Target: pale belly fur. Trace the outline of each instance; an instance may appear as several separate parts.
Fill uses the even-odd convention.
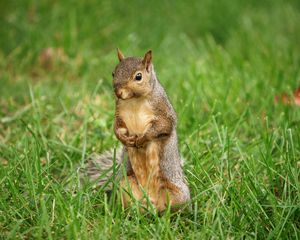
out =
[[[157,143],[153,141],[146,143],[144,148],[135,148],[129,147],[128,152],[129,158],[138,183],[152,196],[157,189],[160,189],[156,186],[158,185],[159,157],[159,148]],[[155,117],[154,113],[150,105],[146,99],[138,100],[135,99],[123,101],[121,104],[127,104],[120,107],[120,111],[119,112],[120,116],[125,123],[129,132],[129,135],[136,135],[141,136],[145,132],[150,125],[150,123]]]
[[[146,99],[130,99],[121,102],[119,107],[120,111],[119,112],[120,116],[125,123],[129,132],[129,135],[137,135],[139,136],[143,134],[147,129],[147,128],[150,124],[150,123],[155,117],[154,113],[150,105]]]

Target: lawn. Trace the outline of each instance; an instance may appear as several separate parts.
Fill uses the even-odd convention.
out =
[[[300,107],[290,101],[284,101],[283,94],[292,99],[293,93],[300,85],[300,4],[298,0],[202,1],[49,1],[0,1],[0,239],[239,239],[300,239]],[[191,190],[192,198],[190,209],[179,213],[166,212],[162,217],[152,212],[140,213],[136,207],[123,211],[118,196],[110,198],[101,190],[95,191],[91,184],[81,185],[77,168],[83,164],[87,156],[94,152],[100,152],[120,145],[113,134],[114,102],[111,73],[117,63],[116,47],[120,48],[126,56],[141,56],[149,49],[153,49],[153,60],[157,75],[167,92],[177,112],[180,151],[185,160],[184,170]]]

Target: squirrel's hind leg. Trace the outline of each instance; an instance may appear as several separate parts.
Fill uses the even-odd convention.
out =
[[[150,203],[151,204],[159,211],[163,210],[166,207],[158,205],[160,204],[156,198],[155,201],[147,194],[146,190],[142,190],[140,185],[139,185],[135,176],[136,175],[130,175],[132,176],[127,176],[127,178],[123,178],[120,183],[122,194],[121,196],[122,202],[123,207],[126,208],[133,204],[135,201],[139,202],[140,206],[140,211],[144,212],[144,210],[148,208]]]
[[[136,178],[134,175],[130,175],[132,176],[127,176],[127,178],[123,178],[120,183],[122,190],[122,203],[125,208],[127,208],[130,204],[130,202],[134,199],[138,201],[142,199],[143,195],[143,194],[141,191]]]
[[[168,208],[168,205],[170,207],[172,212],[175,211],[180,210],[184,204],[185,204],[189,201],[190,197],[189,196],[189,192],[186,192],[184,188],[181,188],[176,186],[170,182],[166,180],[165,180],[159,194],[160,198],[159,196],[157,207],[159,211],[163,211]]]
[[[158,212],[162,212],[170,206],[172,211],[176,211],[180,209],[182,205],[186,203],[188,200],[180,190],[172,184],[171,185],[167,184],[165,187],[160,189],[158,193],[158,198],[157,196],[155,203],[150,200],[152,200],[149,195],[145,194],[146,192],[141,190],[141,189],[134,174],[130,176],[127,176],[127,178],[123,178],[120,183],[121,184],[122,192],[121,199],[122,197],[122,205],[126,208],[130,206],[134,201],[138,201],[142,205],[140,209],[142,212],[148,206],[147,201],[148,203],[147,196],[151,199],[149,199],[155,207]]]

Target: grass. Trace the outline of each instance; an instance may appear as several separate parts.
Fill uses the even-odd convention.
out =
[[[300,239],[300,108],[292,105],[274,104],[274,97],[284,92],[292,93],[300,84],[300,6],[298,1],[250,1],[246,3],[236,0],[175,2],[165,1],[131,1],[84,1],[1,1],[0,6],[0,173],[0,239],[121,239]],[[181,152],[185,159],[185,171],[192,194],[192,211],[158,216],[152,213],[141,214],[135,209],[123,211],[119,202],[108,199],[102,191],[95,191],[89,186],[80,186],[76,169],[90,153],[102,151],[118,145],[112,129],[114,105],[111,83],[111,72],[117,62],[115,48],[119,46],[126,55],[143,55],[150,47],[154,52],[154,63],[156,71],[173,103],[178,115],[178,132]],[[53,48],[48,56],[44,51],[48,48]]]

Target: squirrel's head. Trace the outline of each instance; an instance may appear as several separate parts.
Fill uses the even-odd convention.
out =
[[[153,83],[152,76],[153,70],[153,66],[151,62],[152,56],[152,52],[150,49],[144,56],[144,58],[132,57],[125,57],[118,48],[117,51],[119,62],[112,74],[113,78],[113,85],[115,93],[117,97],[124,100],[129,99],[135,97],[140,97],[148,95],[152,91]]]

